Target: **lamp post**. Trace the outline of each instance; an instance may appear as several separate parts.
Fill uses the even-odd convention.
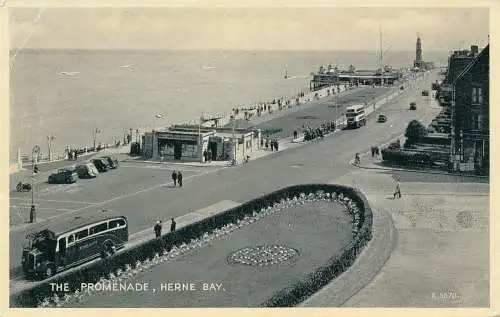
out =
[[[37,165],[34,164],[33,167],[32,179],[31,194],[31,199],[30,218],[30,223],[36,222],[36,208],[35,206],[34,199],[35,179],[36,176],[38,171]]]
[[[93,129],[93,146],[95,152],[96,150],[96,142],[97,134],[101,132],[102,131],[98,128],[94,128],[96,129]]]
[[[51,154],[52,142],[54,141],[55,137],[51,132],[50,134],[46,136],[47,140],[48,150],[48,159],[50,163],[52,158]]]

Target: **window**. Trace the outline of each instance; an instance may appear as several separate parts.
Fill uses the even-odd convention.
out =
[[[126,225],[124,220],[122,219],[117,219],[115,220],[111,220],[109,223],[109,229],[111,229],[125,226]]]
[[[76,233],[75,234],[75,240],[79,240],[84,238],[88,236],[88,229],[85,229],[80,231]]]
[[[473,87],[472,90],[472,104],[482,104],[483,100],[482,92],[482,88],[478,87]]]
[[[105,222],[92,227],[89,230],[89,235],[97,234],[101,232],[106,231],[108,229],[108,225],[107,222]]]
[[[472,116],[471,125],[471,129],[474,130],[478,130],[479,128],[479,119],[477,114],[473,114]]]
[[[74,242],[74,236],[73,234],[67,237],[67,243],[69,244]]]

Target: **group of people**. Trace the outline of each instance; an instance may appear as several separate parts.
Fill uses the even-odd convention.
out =
[[[179,187],[182,187],[183,181],[183,176],[181,171],[175,171],[174,169],[171,176],[174,183],[174,187],[176,187],[178,183]]]
[[[294,97],[282,97],[277,99],[275,98],[270,102],[266,102],[260,103],[253,109],[256,110],[256,115],[260,117],[263,112],[273,113],[273,105],[277,105],[279,111],[284,110],[285,106],[289,108],[292,106],[292,101]],[[240,111],[244,111],[244,120],[250,120],[253,114],[254,113],[250,112],[248,107],[237,107],[232,109],[233,114],[231,117],[235,118],[239,113]],[[300,98],[305,98],[305,92],[299,92],[295,97],[296,105],[300,105]],[[320,99],[318,93],[315,94],[316,99]]]
[[[303,132],[304,134],[304,139],[305,141],[309,141],[318,138],[323,138],[325,134],[335,131],[336,127],[335,123],[336,122],[332,121],[330,122],[321,124],[318,128],[314,128],[303,126],[304,130]],[[294,130],[294,140],[297,136],[297,135]]]
[[[271,151],[278,151],[279,149],[279,142],[276,138],[274,139],[265,138],[265,140],[263,139],[261,139],[261,148],[263,147],[266,149],[264,150],[269,150],[269,147]]]
[[[155,235],[156,238],[160,238],[162,233],[162,221],[160,220],[158,220],[153,228]],[[176,223],[173,217],[171,220],[170,232],[172,232],[176,230]]]

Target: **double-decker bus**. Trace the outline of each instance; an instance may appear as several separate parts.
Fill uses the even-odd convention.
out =
[[[357,128],[366,124],[365,107],[364,105],[351,105],[353,106],[348,106],[346,109],[347,127],[350,128]]]
[[[26,236],[28,245],[23,247],[22,264],[24,273],[30,278],[48,278],[57,273],[101,257],[105,258],[112,255],[119,249],[124,247],[129,238],[127,218],[115,211],[105,210],[98,210],[68,219],[63,219],[44,225],[33,230]]]

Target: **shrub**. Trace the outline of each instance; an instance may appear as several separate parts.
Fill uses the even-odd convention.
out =
[[[416,165],[418,166],[431,164],[432,160],[429,154],[425,153],[405,150],[395,149],[390,149],[386,148],[381,151],[382,159],[387,162],[400,165]]]
[[[417,142],[419,139],[424,137],[427,135],[427,131],[424,125],[422,125],[419,121],[415,120],[411,120],[413,121],[410,121],[406,129],[405,133],[405,137],[407,138],[406,142],[409,144],[413,144]]]

